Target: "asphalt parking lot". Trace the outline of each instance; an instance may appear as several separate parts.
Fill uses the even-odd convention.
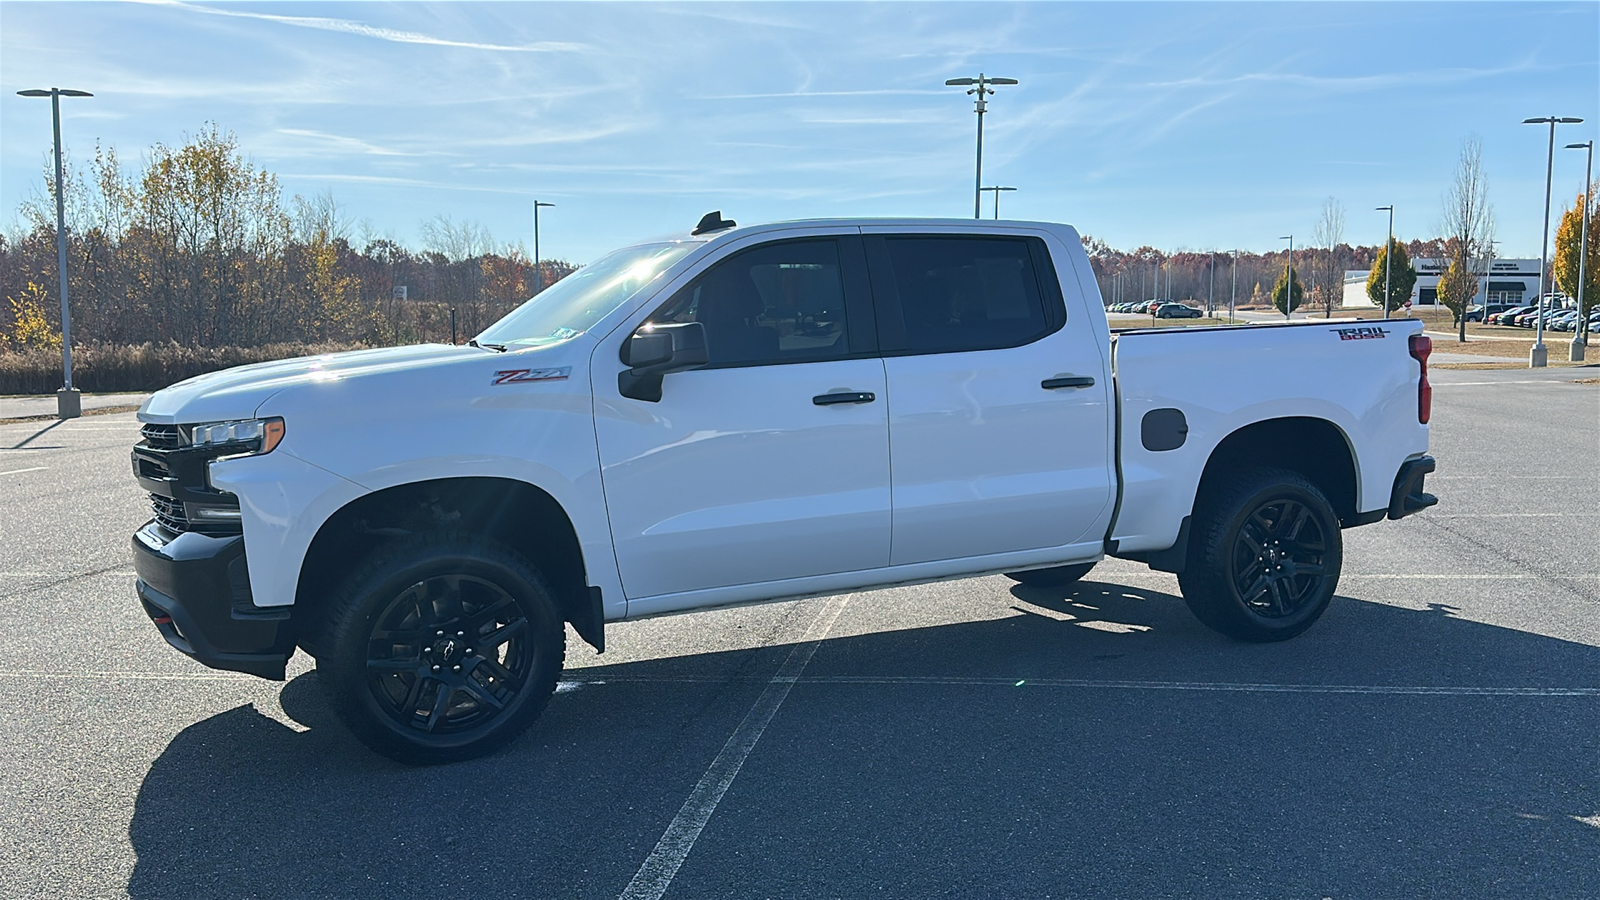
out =
[[[1346,532],[1345,580],[1328,615],[1304,637],[1271,647],[1233,643],[1199,626],[1180,602],[1174,577],[1111,559],[1073,590],[1027,588],[993,577],[611,625],[604,656],[569,638],[569,675],[542,721],[504,752],[466,765],[407,769],[367,752],[332,721],[306,658],[296,657],[285,685],[208,670],[168,649],[133,601],[129,534],[149,516],[126,463],[138,427],[131,413],[0,425],[0,896],[10,897],[959,897],[1597,897],[1600,893],[1600,392],[1592,369],[1436,372],[1433,439],[1439,507],[1409,519]]]

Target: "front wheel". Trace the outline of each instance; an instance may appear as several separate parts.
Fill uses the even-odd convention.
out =
[[[474,758],[500,747],[530,725],[548,704],[564,661],[565,631],[553,594],[532,564],[500,543],[475,535],[436,533],[387,547],[371,557],[332,599],[317,669],[336,711],[358,739],[380,754],[410,764],[432,764]]]
[[[1273,469],[1259,469],[1240,473],[1203,489],[1197,500],[1186,567],[1179,577],[1180,591],[1191,610],[1206,626],[1236,639],[1255,642],[1282,641],[1303,633],[1324,613],[1337,586],[1342,560],[1342,541],[1337,518],[1322,491],[1298,473]]]

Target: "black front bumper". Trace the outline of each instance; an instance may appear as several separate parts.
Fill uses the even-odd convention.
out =
[[[1399,470],[1391,491],[1391,499],[1387,514],[1389,519],[1398,519],[1438,504],[1438,497],[1423,491],[1425,476],[1435,471],[1436,465],[1435,459],[1429,455],[1405,461]]]
[[[174,536],[152,521],[133,535],[134,565],[138,578],[135,589],[144,608],[169,645],[211,668],[248,673],[272,680],[285,680],[286,663],[296,647],[289,609],[260,609],[252,603],[242,536],[214,537],[192,532]]]

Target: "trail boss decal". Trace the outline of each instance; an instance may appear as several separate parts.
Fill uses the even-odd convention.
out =
[[[497,371],[491,385],[501,385],[560,380],[569,378],[571,367],[535,369],[518,369]]]
[[[1383,339],[1387,337],[1391,332],[1378,326],[1361,326],[1349,328],[1336,328],[1341,340]]]

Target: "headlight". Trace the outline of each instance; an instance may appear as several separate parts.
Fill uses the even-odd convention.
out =
[[[271,452],[280,442],[286,432],[282,418],[273,418],[197,424],[189,427],[190,435],[190,445],[194,447],[212,447],[229,450],[231,455],[257,455]]]

